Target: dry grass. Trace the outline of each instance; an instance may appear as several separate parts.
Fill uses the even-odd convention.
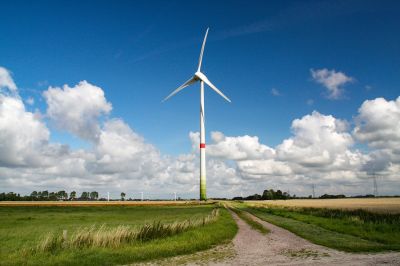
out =
[[[214,203],[210,201],[206,203],[197,201],[1,201],[0,206],[181,206],[194,205]]]
[[[115,227],[108,227],[105,225],[97,226],[93,225],[89,227],[83,227],[72,233],[69,238],[66,232],[61,235],[49,233],[41,240],[34,250],[35,251],[45,252],[57,250],[58,249],[92,247],[99,247],[116,248],[124,244],[136,241],[147,241],[159,238],[162,238],[178,234],[185,231],[199,226],[203,226],[212,222],[216,221],[219,215],[219,209],[213,209],[212,213],[200,219],[194,220],[186,220],[182,222],[177,222],[170,224],[164,224],[160,222],[154,222],[151,224],[146,224],[138,228],[122,225]]]
[[[362,209],[367,210],[372,212],[383,213],[400,213],[400,198],[350,198],[346,199],[305,199],[289,200],[247,201],[248,205],[258,207],[273,206],[296,207],[326,208],[339,209],[351,209],[349,210]]]

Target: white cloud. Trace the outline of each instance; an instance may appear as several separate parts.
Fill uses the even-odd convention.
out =
[[[30,97],[24,101],[29,105],[34,105],[34,101],[35,102],[33,97]]]
[[[15,92],[17,91],[17,87],[12,78],[10,73],[6,68],[2,67],[0,67],[0,93],[2,88],[6,88],[10,90],[11,92]]]
[[[310,69],[313,80],[322,85],[327,89],[327,98],[332,99],[339,99],[343,96],[344,90],[342,87],[346,84],[353,81],[354,79],[348,76],[342,72],[337,72],[334,70],[329,70],[325,68],[323,69],[316,69],[318,70]]]
[[[359,109],[359,114],[356,119],[356,126],[354,129],[354,134],[359,141],[368,143],[369,146],[373,148],[395,148],[400,150],[400,96],[396,100],[388,101],[383,98],[377,98],[373,100],[366,100]]]
[[[0,166],[6,166],[10,167],[19,166],[35,166],[41,163],[37,153],[41,149],[43,145],[47,144],[49,137],[49,131],[43,122],[35,114],[26,111],[22,100],[18,97],[4,95],[0,94]]]
[[[274,88],[271,89],[271,94],[274,96],[281,96],[282,95],[280,91],[278,89]]]
[[[136,133],[125,123],[119,119],[113,119],[106,122],[100,133],[98,142],[95,147],[95,149],[97,160],[93,169],[94,172],[107,174],[133,172],[138,172],[144,176],[142,177],[154,178],[154,173],[153,172],[158,170],[160,166],[161,157],[158,151],[153,145],[146,143],[144,139]]]
[[[69,132],[83,139],[87,140],[96,141],[100,135],[99,117],[104,114],[108,114],[112,108],[111,104],[106,99],[102,89],[85,81],[82,81],[74,87],[70,87],[64,84],[63,88],[55,87],[51,87],[42,94],[44,96],[48,105],[47,114],[49,118],[53,121],[58,128]]]
[[[0,91],[0,187],[5,190],[10,189],[25,192],[35,189],[65,189],[109,191],[116,193],[122,191],[130,193],[141,191],[157,193],[152,195],[155,199],[177,190],[179,196],[196,197],[198,193],[199,132],[189,132],[193,148],[189,153],[176,156],[163,155],[155,146],[148,142],[121,119],[104,117],[111,112],[111,105],[106,99],[102,89],[86,82],[82,82],[73,87],[49,88],[44,94],[48,104],[47,115],[57,126],[84,139],[91,140],[92,147],[84,149],[71,149],[68,145],[50,142],[50,132],[40,114],[28,112],[17,92],[11,95]],[[308,194],[309,184],[317,183],[319,193],[340,193],[365,194],[371,183],[365,177],[365,171],[370,172],[369,166],[374,165],[374,170],[385,170],[385,179],[397,181],[400,167],[400,148],[399,123],[400,97],[392,102],[381,98],[364,102],[359,111],[352,137],[349,123],[329,115],[324,115],[315,111],[292,122],[292,135],[273,148],[263,144],[257,136],[227,136],[221,132],[211,132],[211,140],[207,147],[207,182],[210,195],[231,197],[239,194],[260,193],[266,188],[290,189],[292,194]],[[354,148],[355,140],[367,143],[371,151],[364,153]],[[397,187],[388,185],[380,188],[387,193],[398,193]],[[358,184],[356,188],[347,185]],[[365,186],[358,183],[365,181]]]
[[[400,164],[400,96],[395,100],[389,101],[382,98],[377,98],[373,100],[368,100],[363,103],[359,109],[359,115],[355,118],[356,124],[353,133],[356,139],[361,142],[365,143],[373,150],[370,155],[370,160],[367,167],[366,167],[368,171],[379,171],[389,168],[391,163]]]
[[[333,163],[339,154],[341,154],[349,149],[354,143],[350,134],[346,131],[347,127],[346,122],[335,118],[332,116],[326,116],[314,111],[311,115],[307,115],[300,119],[295,119],[292,123],[292,129],[294,136],[285,140],[281,144],[277,146],[277,155],[280,160],[294,162],[305,167],[322,167]]]
[[[264,159],[273,158],[275,151],[269,147],[260,143],[258,137],[254,136],[252,137],[247,135],[243,136],[235,137],[226,137],[223,133],[219,132],[211,132],[211,138],[213,142],[208,146],[207,152],[210,156],[232,160],[245,160],[260,159]]]

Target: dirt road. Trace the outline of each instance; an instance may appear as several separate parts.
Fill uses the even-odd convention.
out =
[[[233,244],[225,246],[219,246],[213,249],[189,255],[180,256],[172,258],[150,262],[141,265],[211,265],[215,266],[240,265],[252,266],[259,265],[336,265],[395,265],[400,266],[400,252],[394,252],[370,254],[355,254],[342,252],[314,244],[286,230],[261,220],[253,215],[250,216],[271,231],[265,236],[253,229],[232,212],[233,217],[238,224],[239,230],[233,241]]]
[[[235,214],[232,214],[239,227],[239,231],[233,241],[236,256],[228,260],[218,262],[206,263],[210,265],[400,265],[400,253],[396,252],[372,254],[354,254],[342,252],[314,244],[286,230],[261,220],[254,216],[251,217],[260,223],[271,231],[268,235],[263,235],[251,228]]]

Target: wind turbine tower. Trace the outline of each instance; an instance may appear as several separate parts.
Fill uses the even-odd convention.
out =
[[[222,97],[229,102],[231,102],[229,98],[225,96],[222,92],[213,85],[205,75],[201,72],[201,68],[204,50],[205,45],[209,29],[208,27],[204,38],[199,57],[198,68],[194,75],[187,81],[179,87],[164,99],[163,102],[167,100],[174,95],[185,88],[199,81],[200,83],[200,200],[207,200],[206,191],[206,155],[205,150],[206,146],[205,141],[205,120],[204,97],[204,83],[208,85],[212,89]]]

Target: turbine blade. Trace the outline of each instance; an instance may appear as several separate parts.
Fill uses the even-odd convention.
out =
[[[229,102],[231,102],[231,100],[226,96],[210,82],[207,77],[203,74],[204,75],[201,75],[200,79],[203,81],[211,88],[222,97]]]
[[[202,61],[204,50],[205,45],[209,29],[210,28],[207,28],[205,36],[203,42],[200,54],[198,67],[198,71],[200,71],[202,63]]]
[[[195,80],[193,76],[192,78],[187,81],[175,90],[170,94],[163,100],[161,101],[164,102],[180,91],[187,87],[196,82],[196,78]]]

